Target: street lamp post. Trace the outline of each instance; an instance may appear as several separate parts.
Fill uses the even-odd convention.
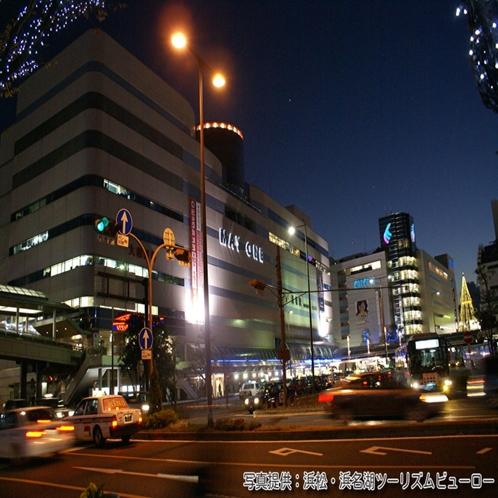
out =
[[[310,286],[309,261],[308,254],[308,244],[307,227],[305,223],[296,227],[290,227],[289,232],[292,236],[298,228],[304,227],[305,254],[306,265],[307,281],[307,289],[309,308],[309,324],[310,346],[311,362],[312,384],[312,392],[315,393],[315,381],[314,358],[314,343],[313,338],[312,315],[311,293]]]
[[[440,295],[440,291],[437,291],[432,293],[431,294],[432,309],[433,315],[434,329],[437,334],[436,317],[434,302],[434,295]]]
[[[202,251],[203,273],[204,307],[205,318],[204,323],[205,349],[205,373],[207,413],[207,420],[208,426],[213,426],[212,398],[211,379],[212,375],[211,362],[211,357],[209,295],[208,262],[207,239],[206,200],[205,173],[204,138],[203,80],[203,69],[204,67],[213,72],[203,59],[194,52],[187,44],[187,40],[183,34],[178,33],[172,36],[172,43],[174,47],[179,49],[187,47],[196,59],[198,63],[199,114],[199,133],[200,155],[200,176],[201,198]],[[216,73],[212,83],[217,87],[223,86],[225,82],[223,77]]]

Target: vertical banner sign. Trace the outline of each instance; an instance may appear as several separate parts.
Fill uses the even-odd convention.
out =
[[[203,245],[202,222],[202,217],[201,204],[196,201],[196,234],[198,251],[197,254],[198,280],[198,285],[199,289],[204,289],[204,278],[203,257],[203,253],[204,249]],[[202,311],[204,306],[204,302],[202,299]],[[204,316],[203,312],[201,316]]]
[[[191,259],[191,273],[192,305],[192,310],[196,309],[198,305],[198,272],[197,259],[198,251],[197,238],[196,229],[197,231],[196,218],[197,213],[196,208],[196,201],[191,198],[190,201],[190,237]]]
[[[192,298],[192,320],[195,324],[203,322],[204,313],[203,292],[201,292],[203,288],[203,281],[202,236],[201,225],[202,221],[201,216],[201,204],[190,198],[190,236],[191,258],[191,276]]]
[[[324,302],[323,281],[323,276],[321,271],[317,268],[317,278],[318,296],[319,312],[324,314],[325,310]]]

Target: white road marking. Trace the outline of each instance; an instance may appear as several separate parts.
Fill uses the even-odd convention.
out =
[[[99,472],[109,474],[123,474],[139,476],[148,477],[153,477],[164,478],[186,482],[193,482],[197,484],[199,477],[195,475],[191,476],[182,475],[166,474],[151,474],[125,471],[121,469],[113,469],[95,468],[77,467],[73,467],[77,469],[84,470],[95,472]]]
[[[281,456],[287,456],[296,453],[301,453],[310,455],[323,456],[323,454],[321,453],[311,452],[309,451],[299,450],[288,448],[282,448],[278,450],[269,451],[269,453],[275,454]]]
[[[477,454],[482,454],[486,453],[490,451],[492,451],[493,448],[486,447],[488,448],[483,448],[483,449],[477,452]]]
[[[361,452],[366,453],[385,456],[388,453],[379,451],[377,450],[385,450],[390,451],[401,452],[412,453],[417,454],[432,455],[432,452],[422,451],[416,450],[412,450],[396,448],[384,447],[377,446],[373,446],[365,450],[361,450]]]

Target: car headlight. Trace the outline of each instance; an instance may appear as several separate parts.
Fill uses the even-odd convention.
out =
[[[150,408],[148,404],[144,404],[143,406],[142,404],[142,411],[144,412],[148,412]]]
[[[412,385],[413,388],[415,389],[419,389],[420,386],[418,382],[414,382]]]
[[[254,404],[259,404],[260,401],[259,398],[255,398],[254,400]]]
[[[249,403],[249,398],[246,398],[244,401],[244,402],[247,406]]]
[[[444,382],[444,383],[446,386],[450,386],[452,385],[452,381],[448,379],[447,378]]]

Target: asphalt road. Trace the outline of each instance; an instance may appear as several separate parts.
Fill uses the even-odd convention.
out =
[[[128,445],[110,441],[103,449],[90,445],[80,446],[54,459],[49,459],[12,466],[7,464],[0,465],[0,487],[2,497],[78,497],[88,483],[104,484],[104,490],[132,498],[149,498],[205,496],[210,497],[288,496],[295,497],[372,495],[386,497],[412,496],[495,497],[498,493],[498,470],[496,464],[498,449],[498,435],[460,436],[359,438],[344,440],[329,439],[250,441],[157,441],[136,440]]]
[[[493,497],[498,495],[498,410],[488,408],[481,400],[464,398],[450,401],[438,417],[421,423],[400,421],[354,422],[346,425],[327,416],[321,411],[288,414],[275,409],[250,415],[234,399],[228,406],[222,402],[213,410],[215,419],[230,417],[261,421],[264,427],[258,432],[237,432],[192,434],[138,433],[129,446],[117,441],[108,441],[104,448],[96,448],[92,444],[80,445],[57,457],[14,464],[0,460],[0,497],[77,498],[89,483],[104,484],[104,491],[117,493],[121,498],[207,496],[212,497],[285,496],[360,496],[364,494],[386,497],[412,496]],[[199,405],[188,408],[192,421],[206,422],[205,406]]]

